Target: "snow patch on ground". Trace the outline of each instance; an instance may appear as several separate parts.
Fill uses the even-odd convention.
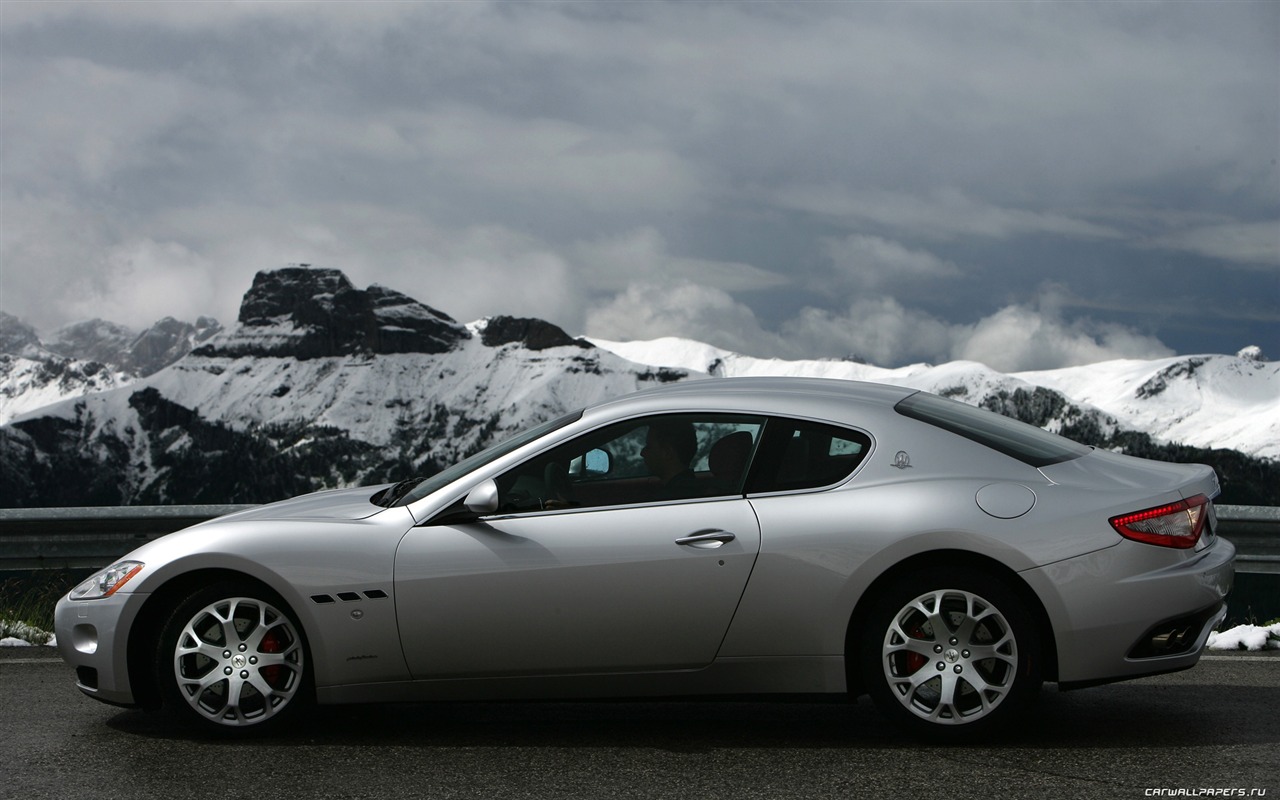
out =
[[[32,646],[41,644],[56,645],[56,637],[51,633],[39,629],[26,623],[0,619],[0,647]]]
[[[1221,650],[1237,650],[1242,649],[1253,651],[1268,649],[1280,649],[1280,622],[1269,626],[1241,625],[1227,631],[1211,633],[1207,643],[1208,649]]]

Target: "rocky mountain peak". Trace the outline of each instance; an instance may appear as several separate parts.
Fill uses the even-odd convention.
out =
[[[296,265],[258,273],[242,302],[239,315],[240,326],[232,333],[196,350],[196,355],[237,357],[244,356],[315,358],[358,354],[441,353],[451,350],[459,341],[471,337],[466,328],[445,314],[396,291],[375,284],[366,290],[357,289],[341,270]]]
[[[561,346],[574,346],[585,349],[589,349],[595,346],[584,340],[573,338],[560,327],[540,319],[532,318],[519,318],[508,316],[496,316],[488,319],[481,333],[481,340],[486,346],[495,347],[510,343],[519,343],[531,350],[541,350]]]
[[[1247,361],[1259,363],[1265,363],[1269,360],[1259,346],[1255,345],[1251,345],[1242,349],[1237,353],[1237,357]]]
[[[261,271],[256,274],[250,288],[243,297],[238,318],[242,325],[263,326],[276,324],[280,318],[289,318],[303,324],[322,322],[336,309],[348,304],[359,293],[344,274],[338,270],[297,265],[270,271]]]
[[[160,320],[140,333],[117,323],[96,319],[66,325],[54,332],[47,343],[42,341],[34,329],[14,316],[0,312],[0,353],[37,360],[49,365],[60,364],[74,372],[96,373],[104,367],[127,376],[148,376],[179,360],[196,347],[206,342],[224,329],[217,320],[209,317],[200,317],[194,325],[169,317]]]
[[[223,328],[215,319],[201,316],[194,325],[167,316],[139,334],[132,342],[124,366],[142,376],[150,375],[177,361],[221,332]]]
[[[40,346],[39,338],[33,328],[18,318],[5,312],[0,312],[0,354],[21,355]]]
[[[121,365],[126,361],[130,346],[137,335],[136,331],[123,325],[100,319],[92,319],[70,324],[58,329],[44,345],[49,351],[64,357],[82,361],[98,362],[111,365]]]

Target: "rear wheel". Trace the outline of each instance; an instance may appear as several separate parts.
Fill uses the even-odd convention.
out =
[[[881,711],[908,730],[939,738],[961,740],[999,728],[1025,710],[1041,685],[1040,640],[1033,616],[1025,610],[1023,601],[999,579],[975,570],[931,569],[899,579],[886,590],[873,606],[861,635],[860,660],[864,684]]]
[[[282,600],[261,586],[245,583],[222,583],[197,590],[180,603],[162,631],[157,657],[160,681],[165,691],[167,704],[198,721],[229,733],[276,727],[309,699],[310,687],[306,650],[300,628]]]

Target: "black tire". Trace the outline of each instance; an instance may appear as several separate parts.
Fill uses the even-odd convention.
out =
[[[1021,598],[1002,580],[979,570],[935,567],[904,576],[887,587],[874,602],[859,636],[859,662],[863,684],[880,711],[909,733],[947,741],[972,740],[999,730],[1027,711],[1042,684],[1041,639],[1034,618]]]
[[[313,700],[313,687],[305,638],[295,616],[281,598],[261,585],[246,581],[218,583],[195,590],[179,603],[161,631],[156,652],[157,675],[166,707],[208,729],[232,735],[280,728]]]

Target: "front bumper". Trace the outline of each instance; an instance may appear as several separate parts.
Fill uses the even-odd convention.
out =
[[[1185,669],[1197,663],[1210,632],[1226,617],[1225,599],[1233,584],[1235,547],[1220,537],[1208,549],[1193,553],[1126,541],[1107,549],[1022,573],[1045,603],[1057,644],[1059,682],[1063,689]]]
[[[75,668],[78,688],[87,695],[103,702],[124,706],[137,705],[131,686],[128,665],[128,632],[147,595],[119,593],[106,598],[73,601],[65,597],[58,602],[55,611],[55,630],[60,654],[65,662]]]

